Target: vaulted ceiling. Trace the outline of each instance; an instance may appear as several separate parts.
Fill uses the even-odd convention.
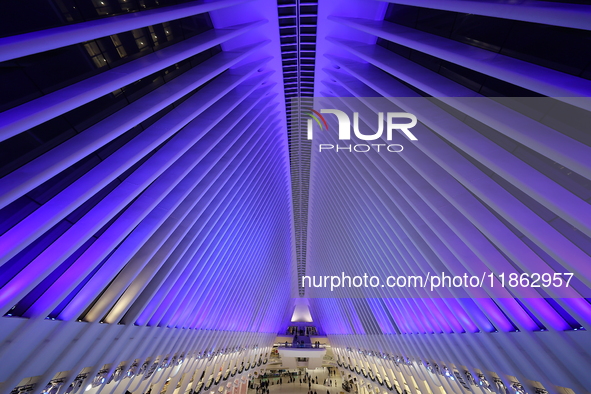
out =
[[[82,386],[107,393],[146,392],[149,386],[173,392],[169,379],[185,391],[213,390],[224,392],[228,377],[215,381],[223,369],[238,386],[268,357],[278,334],[285,334],[296,305],[306,305],[320,334],[327,337],[335,355],[334,366],[383,391],[505,392],[513,384],[515,392],[591,393],[591,337],[591,135],[589,127],[591,104],[591,6],[584,1],[364,0],[157,0],[7,0],[0,4],[0,79],[0,393],[73,394]],[[412,138],[399,127],[370,140],[379,113],[413,114]],[[358,132],[352,140],[339,139],[340,124],[329,108],[349,113]],[[396,384],[383,387],[358,368],[369,368]],[[371,284],[355,285],[366,274]],[[425,280],[422,286],[402,281]],[[452,277],[467,278],[457,286]]]

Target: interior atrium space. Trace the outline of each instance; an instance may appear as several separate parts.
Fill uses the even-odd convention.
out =
[[[591,394],[591,0],[0,0],[0,394],[507,394]]]

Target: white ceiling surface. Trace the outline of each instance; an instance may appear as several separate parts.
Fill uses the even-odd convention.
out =
[[[227,41],[221,45],[224,51],[230,51],[248,45],[260,42],[262,37],[270,41],[270,43],[245,60],[244,63],[258,60],[270,57],[272,58],[264,67],[261,71],[273,71],[274,73],[269,79],[269,83],[277,83],[273,90],[279,96],[275,99],[280,103],[279,108],[285,108],[285,103],[283,91],[283,77],[281,71],[282,67],[281,63],[279,35],[279,27],[278,23],[276,2],[272,0],[256,0],[254,1],[248,1],[229,8],[210,12],[210,16],[214,26],[217,29],[222,29],[229,26],[237,25],[255,21],[266,20],[265,24],[245,34],[242,34],[238,39]],[[283,111],[280,116],[284,126],[285,124],[285,114]],[[234,67],[238,67],[243,63],[239,63]],[[270,32],[278,34],[268,34]]]
[[[382,20],[387,9],[388,3],[379,1],[355,0],[348,0],[344,1],[323,1],[319,2],[318,12],[317,49],[315,75],[315,97],[322,97],[321,92],[327,88],[320,82],[324,79],[331,79],[323,69],[326,68],[332,68],[332,62],[324,55],[329,54],[341,56],[347,58],[355,58],[349,51],[334,43],[324,39],[329,36],[338,37],[347,37],[347,39],[353,40],[370,44],[375,44],[376,40],[375,36],[351,29],[343,25],[330,20],[328,16],[345,16],[375,20]]]

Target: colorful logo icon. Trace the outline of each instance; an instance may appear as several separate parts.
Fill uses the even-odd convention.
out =
[[[305,114],[309,116],[316,121],[322,131],[323,129],[323,123],[327,131],[328,129],[328,125],[325,119],[322,115],[322,114],[313,109],[309,109]]]

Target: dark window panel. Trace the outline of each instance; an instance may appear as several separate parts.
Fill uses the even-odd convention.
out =
[[[458,14],[454,12],[431,9],[420,8],[415,28],[425,32],[449,38],[452,33],[456,19]]]
[[[280,27],[280,34],[283,35],[287,35],[292,36],[296,35],[296,29],[294,28],[286,28]]]
[[[574,75],[580,75],[591,61],[591,51],[581,49],[584,48],[591,48],[591,32],[587,31],[523,22],[516,22],[510,35],[500,53],[505,55],[556,70]]]
[[[76,132],[63,117],[58,117],[44,123],[16,136],[4,141],[0,142],[0,176],[4,176],[13,171],[76,134]]]
[[[300,26],[300,34],[315,35],[316,35],[317,30],[315,26],[313,27],[304,27]]]
[[[17,62],[22,68],[29,78],[38,88],[43,94],[47,94],[90,77],[109,68],[104,63],[99,67],[95,64],[85,49],[83,43],[62,48],[24,57],[17,60]]]
[[[278,10],[278,15],[281,19],[281,17],[286,17],[295,16],[297,12],[297,9],[295,5],[294,5],[290,7],[279,7]]]
[[[499,52],[505,41],[510,34],[514,21],[505,19],[488,17],[471,14],[458,14],[458,16],[451,38],[457,41],[495,52]]]
[[[300,14],[306,14],[310,15],[317,14],[318,8],[318,6],[316,5],[301,5],[300,8]]]
[[[55,27],[65,24],[67,21],[55,6],[51,0],[3,0],[1,4],[0,21],[0,36],[3,37],[18,34],[28,33],[27,32]]]
[[[410,54],[410,60],[414,61],[414,62],[419,64],[424,67],[436,72],[440,71],[442,60],[436,57],[417,51],[413,50]]]
[[[300,23],[304,25],[315,25],[317,22],[317,18],[315,17],[300,17]]]
[[[21,133],[10,138],[0,143],[0,174],[5,175],[14,169],[12,163],[17,160],[28,152],[31,151],[40,146],[40,142],[35,137],[28,133]]]
[[[0,85],[2,88],[0,91],[0,112],[19,105],[36,98],[40,97],[42,94],[20,66],[14,62],[4,62],[0,68]]]
[[[291,27],[295,26],[296,22],[296,18],[295,17],[293,18],[285,18],[279,19],[279,26],[282,27]]]
[[[195,16],[97,39],[87,42],[24,57],[11,61],[0,63],[0,81],[4,88],[0,97],[0,110],[6,110],[31,100],[73,84],[107,70],[121,65],[210,29],[212,25],[208,14]]]
[[[388,7],[385,18],[383,18],[387,21],[409,27],[415,28],[419,14],[420,7],[394,4],[390,4]]]
[[[460,13],[409,6],[390,4],[386,13],[385,20],[394,23],[409,27],[491,51],[565,73],[591,79],[591,52],[579,49],[591,47],[591,32],[582,30],[469,14]]]
[[[99,0],[2,0],[0,18],[0,37],[22,34],[71,24],[135,12],[186,3],[194,0]],[[36,12],[31,12],[32,8]]]
[[[169,81],[208,59],[221,51],[220,46],[216,46],[178,64],[157,72],[145,78],[66,113],[7,140],[0,142],[0,176],[6,175],[65,141],[75,135],[125,107],[130,102],[135,100],[152,91],[163,84],[165,79]],[[144,122],[144,127],[151,124],[185,99],[184,99],[162,111]],[[104,152],[110,150],[109,145],[98,152]],[[200,89],[196,89],[188,97]]]
[[[282,45],[287,44],[293,44],[297,43],[297,38],[294,36],[290,37],[281,37],[281,39],[280,40]]]

